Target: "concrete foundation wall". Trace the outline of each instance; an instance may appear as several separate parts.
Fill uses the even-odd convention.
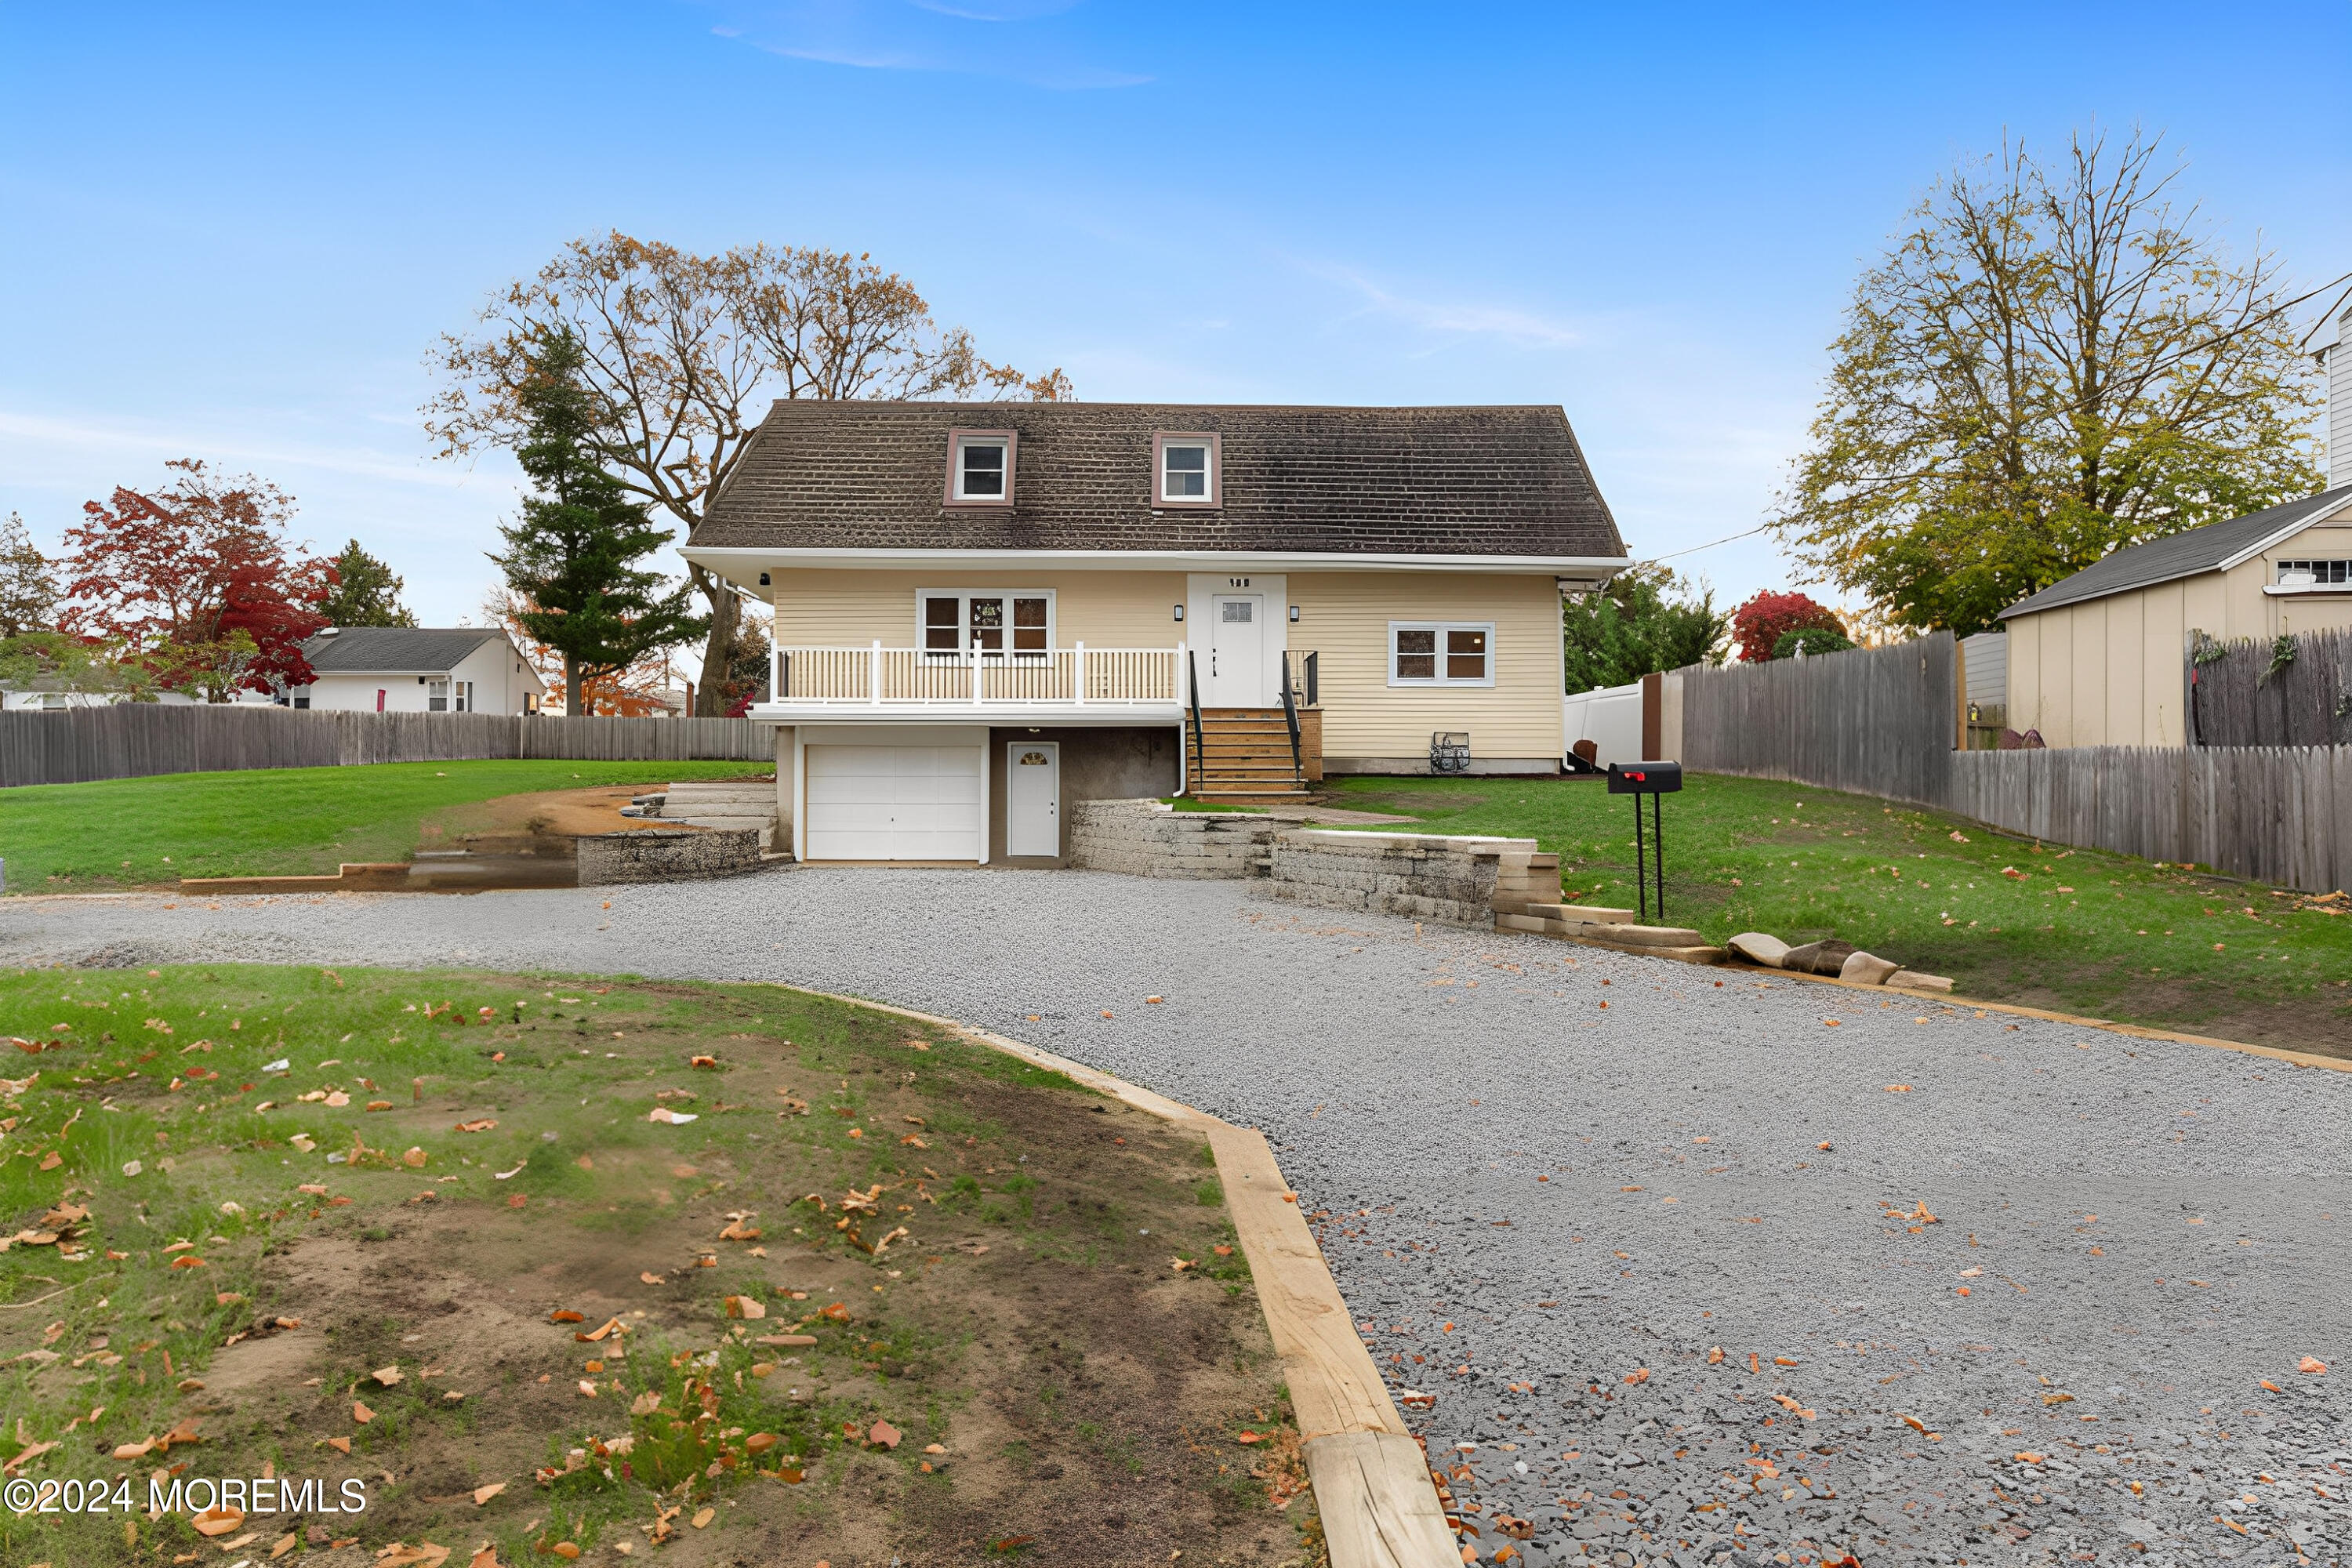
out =
[[[578,885],[590,886],[677,880],[728,876],[757,869],[761,864],[760,834],[756,829],[698,831],[651,829],[581,837],[577,842]]]

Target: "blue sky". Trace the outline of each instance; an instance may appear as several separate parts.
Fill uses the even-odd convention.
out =
[[[1755,526],[1801,436],[1851,281],[1934,177],[2011,134],[2050,148],[2075,127],[2160,127],[2188,161],[2183,185],[2232,245],[2274,247],[2291,275],[2315,283],[2352,263],[2352,33],[2345,3],[2263,5],[1132,5],[1071,0],[637,0],[637,4],[337,5],[0,4],[0,502],[51,544],[84,500],[158,479],[164,458],[189,454],[269,475],[300,499],[300,531],[329,550],[354,534],[394,563],[429,624],[473,614],[494,571],[481,556],[516,494],[509,464],[436,462],[417,424],[429,345],[571,237],[613,228],[711,250],[756,239],[871,250],[1000,361],[1066,368],[1087,398],[1345,403],[1557,403],[1567,408],[1636,555],[1673,552]],[[1685,557],[1730,599],[1790,581],[1790,566],[1764,537]]]

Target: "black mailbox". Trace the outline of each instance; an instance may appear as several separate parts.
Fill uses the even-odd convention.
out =
[[[1683,785],[1682,764],[1673,762],[1638,762],[1630,763],[1612,763],[1608,770],[1608,792],[1613,795],[1658,795],[1681,792]]]
[[[1665,911],[1662,795],[1683,790],[1683,771],[1680,763],[1659,761],[1611,763],[1606,775],[1609,794],[1634,796],[1637,860],[1638,908],[1643,921],[1647,921],[1654,859],[1658,917],[1663,921]],[[1650,832],[1645,836],[1641,800],[1644,795],[1652,799]]]

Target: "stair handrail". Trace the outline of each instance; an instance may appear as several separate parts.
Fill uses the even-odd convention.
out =
[[[1294,765],[1294,787],[1304,788],[1304,781],[1300,723],[1286,667],[1279,683]]]
[[[1188,647],[1186,650],[1187,670],[1187,692],[1193,733],[1194,755],[1192,787],[1197,790],[1199,778],[1205,768],[1205,746],[1202,719],[1199,698],[1196,653]]]

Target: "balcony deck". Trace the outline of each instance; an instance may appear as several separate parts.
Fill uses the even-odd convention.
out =
[[[1042,717],[1058,723],[1175,723],[1181,719],[1188,698],[1185,646],[1160,648],[1088,648],[1082,645],[1034,652],[937,652],[875,644],[866,647],[779,647],[772,654],[771,700],[752,706],[751,717],[787,722],[889,719],[935,722],[978,719],[992,722],[1027,722]]]

